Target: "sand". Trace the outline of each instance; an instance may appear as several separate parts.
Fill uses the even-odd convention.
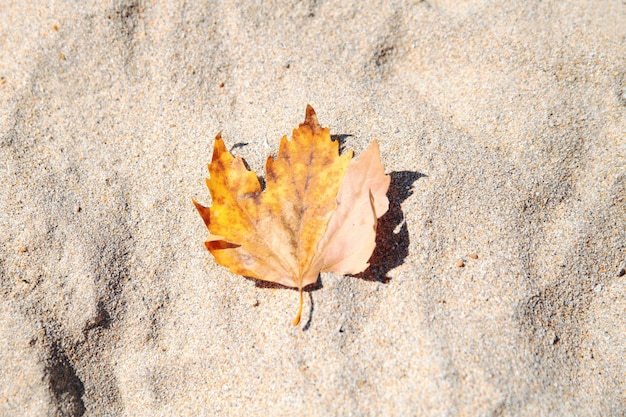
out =
[[[111,2],[3,2],[0,9],[0,415],[5,416],[499,416],[626,415],[626,17],[624,1],[372,1],[234,2],[115,1]],[[298,302],[297,292],[234,275],[214,263],[203,243],[207,232],[190,199],[211,203],[204,183],[216,133],[258,173],[281,139],[302,121],[307,103],[347,150],[363,151],[374,138],[380,142],[383,163],[392,178],[390,212],[380,221],[377,248],[369,270],[355,278],[322,273],[319,286],[306,293],[302,326],[291,326]]]

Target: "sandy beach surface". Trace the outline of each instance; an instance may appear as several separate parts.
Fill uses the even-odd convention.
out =
[[[144,0],[27,2],[0,0],[0,416],[624,416],[626,406],[626,2],[618,0],[590,1],[264,1],[177,2]],[[208,233],[190,198],[210,205],[205,179],[216,133],[259,174],[267,158],[303,119],[307,103],[345,148],[360,152],[376,139],[390,180],[390,210],[379,222],[377,247],[368,270],[356,277],[322,273],[319,285],[306,292],[302,325],[291,326],[298,304],[298,292],[238,276],[215,264],[203,243]]]

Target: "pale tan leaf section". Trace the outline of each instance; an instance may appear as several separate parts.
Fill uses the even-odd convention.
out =
[[[340,274],[354,274],[364,271],[369,265],[368,261],[375,247],[377,219],[387,212],[390,203],[386,195],[390,182],[390,177],[384,174],[384,167],[381,162],[378,143],[374,141],[367,150],[362,153],[357,161],[352,160],[340,187],[337,198],[337,207],[319,244],[317,251],[316,266],[322,271],[330,271]]]

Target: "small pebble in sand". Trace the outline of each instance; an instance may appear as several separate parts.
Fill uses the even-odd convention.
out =
[[[457,267],[464,267],[465,265],[464,261],[460,259],[456,262]]]

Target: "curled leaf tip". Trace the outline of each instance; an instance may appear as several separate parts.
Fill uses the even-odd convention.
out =
[[[221,134],[221,130],[216,136],[214,142],[214,150],[212,158],[212,163],[217,162],[215,161],[219,160],[220,156],[228,151],[223,140]]]
[[[309,105],[307,105],[305,117],[305,120],[303,124],[309,126],[314,134],[322,130],[321,126],[319,124],[317,116],[315,110]]]
[[[206,207],[199,203],[194,199],[192,198],[193,203],[202,218],[207,226],[207,228],[210,223],[210,208]]]

